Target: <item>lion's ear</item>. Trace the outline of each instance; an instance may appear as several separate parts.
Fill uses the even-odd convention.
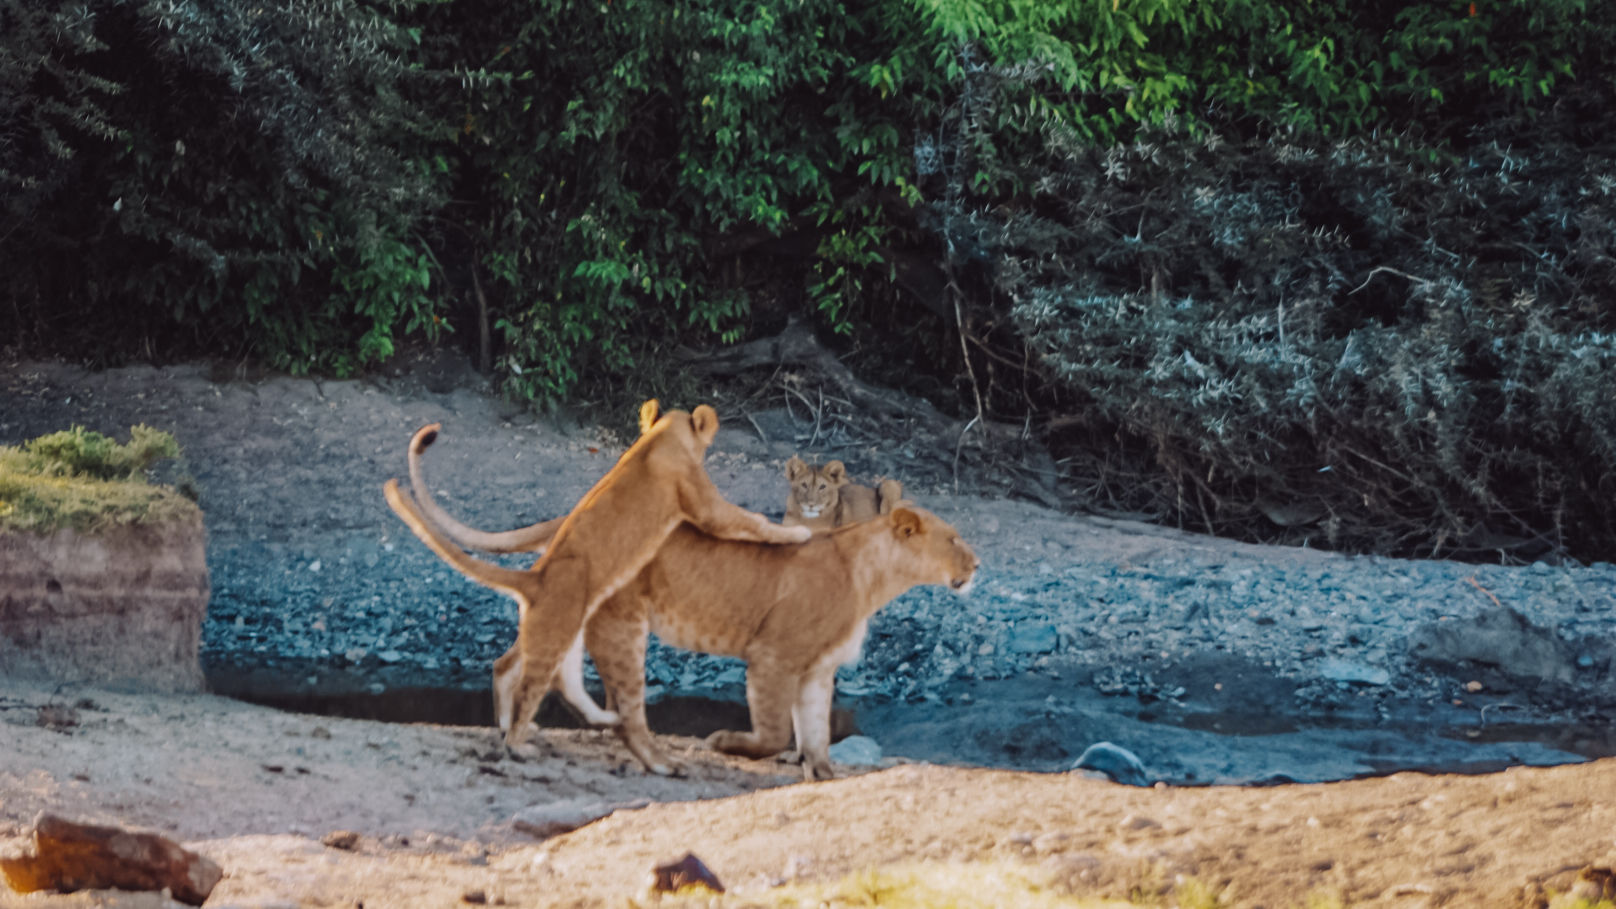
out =
[[[805,462],[797,455],[793,455],[787,462],[785,466],[785,475],[789,482],[795,482],[800,478],[809,472],[809,468]]]
[[[640,432],[643,435],[649,432],[659,416],[659,405],[657,399],[649,399],[640,406],[639,417]]]
[[[717,432],[719,424],[717,412],[710,406],[704,404],[695,408],[691,415],[691,427],[704,447],[710,445]]]
[[[846,472],[845,465],[840,460],[833,460],[824,465],[823,470],[823,475],[832,483],[836,485],[841,485],[846,482]]]
[[[900,508],[892,512],[891,517],[895,534],[901,538],[908,538],[923,531],[921,519],[918,514],[906,508]]]

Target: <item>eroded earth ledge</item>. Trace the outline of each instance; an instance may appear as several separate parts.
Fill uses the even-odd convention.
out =
[[[186,515],[159,523],[119,526],[88,534],[69,529],[41,535],[24,532],[0,532],[0,675],[67,682],[90,683],[165,692],[196,692],[206,690],[199,660],[200,635],[210,591],[201,511],[193,509]]]

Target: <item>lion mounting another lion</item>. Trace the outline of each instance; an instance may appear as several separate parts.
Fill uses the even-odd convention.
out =
[[[785,543],[803,541],[810,534],[806,528],[783,527],[724,500],[701,463],[719,427],[715,410],[703,404],[690,413],[676,410],[660,415],[654,399],[641,406],[642,435],[558,525],[544,555],[527,571],[512,570],[473,559],[457,546],[448,545],[406,505],[395,480],[389,480],[383,492],[393,509],[429,547],[471,579],[512,596],[519,604],[517,644],[495,663],[493,683],[496,717],[509,747],[518,745],[564,659],[570,673],[576,661],[567,656],[579,647],[584,625],[603,601],[634,577],[680,524],[687,522],[716,537]],[[596,710],[594,717],[606,725],[617,717]]]
[[[719,731],[707,740],[718,751],[761,758],[785,751],[795,730],[807,780],[833,776],[829,760],[830,710],[836,667],[857,659],[870,616],[914,585],[939,584],[965,594],[979,562],[954,529],[930,512],[892,500],[886,513],[792,545],[718,538],[687,522],[675,528],[649,562],[597,607],[586,623],[584,637],[620,722],[616,727],[627,748],[652,772],[667,774],[680,770],[657,747],[645,721],[644,662],[648,631],[672,645],[702,652],[740,657],[747,661],[747,696],[753,724],[752,732]],[[418,431],[408,450],[414,498],[405,497],[390,480],[388,502],[427,544],[474,580],[489,583],[462,563],[477,563],[454,544],[498,552],[543,551],[565,519],[494,533],[469,528],[449,515],[433,500],[421,469],[420,456],[436,437],[436,425]],[[554,682],[585,716],[594,703],[582,694],[581,652],[572,651]],[[508,652],[495,666],[513,658]]]

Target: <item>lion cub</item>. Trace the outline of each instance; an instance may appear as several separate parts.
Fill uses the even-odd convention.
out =
[[[789,484],[785,516],[781,523],[788,526],[805,526],[817,533],[891,512],[903,497],[903,484],[891,479],[881,480],[876,490],[852,483],[847,476],[844,464],[837,459],[818,467],[812,467],[795,455],[786,463],[785,474]]]

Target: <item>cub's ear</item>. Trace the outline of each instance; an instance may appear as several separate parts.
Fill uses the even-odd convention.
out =
[[[703,446],[709,446],[715,436],[719,426],[718,414],[711,406],[703,404],[695,408],[691,415],[691,425],[693,430]]]
[[[785,466],[785,475],[789,482],[795,482],[808,473],[810,469],[804,461],[797,455],[793,455],[787,462]]]
[[[889,514],[903,502],[903,488],[901,482],[894,479],[885,479],[880,481],[877,488],[878,514]]]
[[[845,465],[840,460],[833,460],[824,465],[822,470],[825,477],[834,485],[841,485],[847,482]]]
[[[923,532],[922,522],[918,514],[906,508],[899,508],[891,513],[891,519],[895,534],[901,538],[907,538]]]
[[[659,405],[657,399],[649,399],[640,406],[639,419],[640,431],[642,435],[648,433],[659,417]]]

